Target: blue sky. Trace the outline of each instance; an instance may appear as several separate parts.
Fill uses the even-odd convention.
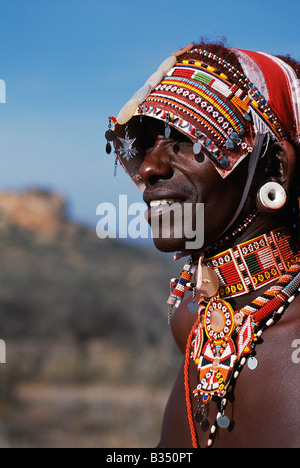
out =
[[[128,193],[130,202],[141,201],[141,195],[124,173],[120,170],[117,179],[113,178],[113,156],[106,156],[104,135],[108,115],[117,115],[122,106],[156,69],[159,64],[174,50],[204,36],[214,39],[219,36],[226,36],[230,46],[279,54],[290,54],[300,61],[299,19],[300,7],[299,0],[290,0],[284,4],[277,0],[262,0],[224,2],[223,0],[186,2],[177,0],[166,2],[155,0],[146,2],[134,0],[0,0],[0,78],[5,80],[7,88],[7,104],[0,104],[0,152],[1,168],[0,189],[47,188],[57,190],[68,199],[72,218],[95,227],[97,221],[96,208],[100,202],[117,202],[119,194]]]

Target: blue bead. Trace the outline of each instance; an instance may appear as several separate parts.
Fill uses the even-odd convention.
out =
[[[220,166],[224,169],[227,169],[229,166],[229,161],[227,157],[225,156],[223,156],[219,161]]]
[[[197,155],[201,153],[202,146],[199,140],[198,141],[194,143],[193,147],[193,151],[195,155]]]
[[[238,143],[240,139],[237,133],[235,132],[234,131],[231,135],[231,139],[234,143]]]
[[[252,118],[251,120],[251,114],[249,113],[245,113],[243,116],[245,120],[246,120],[250,122],[251,122]]]
[[[164,131],[165,135],[165,138],[168,139],[170,138],[171,132],[171,128],[167,125],[165,128],[165,133]]]
[[[199,308],[199,307],[198,303],[194,302],[190,303],[188,306],[189,310],[192,314],[196,314],[198,312]]]
[[[235,146],[233,141],[230,139],[228,139],[225,144],[226,148],[230,150],[233,150]]]

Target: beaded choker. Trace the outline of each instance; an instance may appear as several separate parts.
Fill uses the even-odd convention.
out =
[[[241,244],[218,255],[208,259],[204,262],[206,266],[214,270],[218,277],[220,286],[219,290],[219,294],[222,299],[232,298],[255,291],[264,286],[276,280],[289,269],[291,262],[298,253],[291,239],[289,232],[285,229],[278,229]]]
[[[261,288],[276,280],[289,269],[291,262],[298,256],[298,251],[292,240],[290,232],[285,228],[281,228],[262,235],[212,257],[203,260],[201,270],[204,274],[201,287],[206,291],[205,283],[215,283],[217,287],[212,286],[208,287],[208,291],[212,291],[210,294],[204,293],[204,296],[213,296],[218,292],[221,299],[226,299],[248,294]],[[168,300],[171,315],[172,310],[178,308],[184,298],[186,290],[192,292],[196,296],[197,288],[199,291],[199,280],[192,282],[193,277],[197,270],[198,264],[191,257],[182,270],[180,279],[172,279],[170,283],[171,294]]]
[[[218,428],[224,429],[229,427],[230,421],[225,413],[228,397],[234,386],[234,382],[247,362],[250,369],[255,370],[258,364],[255,354],[255,348],[265,329],[275,324],[300,292],[300,256],[289,233],[284,227],[258,237],[205,261],[203,266],[199,264],[199,269],[205,270],[200,282],[200,293],[209,292],[196,303],[196,286],[199,292],[199,272],[195,283],[190,282],[198,266],[191,260],[186,264],[179,281],[172,279],[172,289],[192,290],[194,294],[190,310],[198,314],[198,318],[191,332],[187,343],[184,374],[187,411],[193,447],[199,448],[196,425],[204,432],[210,431],[207,444],[208,448],[212,446]],[[243,309],[235,311],[224,298],[232,298],[256,290],[272,282],[268,290]],[[214,424],[210,427],[207,417],[208,406],[212,399],[217,399],[219,411]],[[191,363],[197,367],[197,388],[190,388]],[[220,287],[218,291],[211,284],[217,276]],[[193,412],[192,395],[197,399],[197,411]],[[178,307],[178,296],[175,303]]]

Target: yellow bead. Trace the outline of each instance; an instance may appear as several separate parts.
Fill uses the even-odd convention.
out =
[[[227,81],[228,79],[227,75],[226,75],[222,73],[220,74],[220,78],[221,78]]]

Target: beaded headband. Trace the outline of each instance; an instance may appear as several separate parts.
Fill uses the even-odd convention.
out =
[[[243,69],[243,73],[221,58],[207,51],[196,48],[192,44],[175,52],[161,64],[157,71],[150,77],[144,85],[121,110],[117,118],[109,118],[115,124],[114,129],[118,136],[111,130],[106,133],[107,141],[114,141],[117,157],[125,169],[140,189],[144,190],[144,185],[139,175],[139,169],[144,157],[139,146],[140,125],[144,116],[164,121],[166,138],[170,136],[172,127],[188,137],[194,144],[194,151],[197,155],[204,148],[215,164],[218,171],[223,178],[227,177],[244,158],[253,151],[255,135],[269,134],[273,140],[279,141],[288,138],[299,139],[300,106],[299,82],[293,69],[281,60],[268,54],[231,49],[237,57]],[[207,59],[217,63],[215,68],[206,63]],[[218,65],[226,69],[226,74],[219,71]],[[187,59],[188,54],[193,54],[191,60]],[[180,59],[185,53],[185,60]],[[194,59],[198,54],[199,60]]]

